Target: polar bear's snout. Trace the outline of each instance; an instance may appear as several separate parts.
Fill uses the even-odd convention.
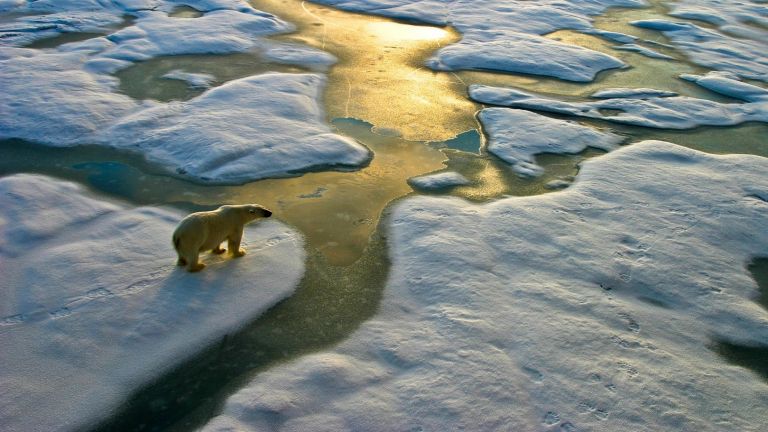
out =
[[[267,218],[271,217],[273,213],[269,210],[260,206],[254,206],[248,213],[260,215],[262,217]]]

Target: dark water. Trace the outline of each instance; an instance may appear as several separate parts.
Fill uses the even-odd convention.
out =
[[[733,364],[752,370],[768,382],[768,346],[754,346],[742,345],[727,341],[722,340],[713,342],[711,348],[720,355]],[[750,273],[757,284],[759,292],[755,299],[762,307],[768,310],[768,257],[757,257],[747,267]]]

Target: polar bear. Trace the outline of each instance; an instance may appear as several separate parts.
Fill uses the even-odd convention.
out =
[[[191,213],[181,221],[173,233],[173,244],[178,255],[177,266],[187,266],[187,271],[194,272],[204,269],[205,265],[197,261],[201,251],[209,250],[213,253],[220,254],[226,252],[220,245],[226,239],[228,243],[228,249],[234,257],[242,257],[246,252],[240,248],[244,225],[257,219],[270,217],[273,213],[264,207],[254,204],[247,204],[243,205],[225,205],[213,211]]]

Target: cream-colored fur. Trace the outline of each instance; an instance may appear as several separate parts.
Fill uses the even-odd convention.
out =
[[[181,221],[173,233],[173,243],[178,255],[178,266],[187,266],[188,271],[195,272],[202,269],[206,266],[198,261],[200,252],[208,250],[218,255],[225,252],[220,244],[227,239],[229,252],[235,257],[242,257],[246,252],[240,248],[244,225],[254,220],[271,216],[272,212],[257,204],[248,204],[246,205],[224,205],[214,211],[200,212],[190,214]]]

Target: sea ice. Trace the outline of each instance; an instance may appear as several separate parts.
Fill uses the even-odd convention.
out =
[[[233,81],[189,101],[164,104],[149,102],[139,103],[124,95],[115,92],[116,78],[87,70],[111,70],[112,63],[104,58],[94,62],[89,56],[78,51],[60,53],[18,48],[3,48],[0,63],[0,85],[7,97],[0,99],[0,139],[18,138],[53,146],[72,146],[82,144],[103,144],[139,153],[173,171],[199,179],[215,182],[243,182],[271,176],[283,176],[309,169],[334,166],[363,166],[370,158],[369,150],[354,141],[332,133],[325,123],[318,101],[325,81],[321,76],[306,74],[270,74]]]
[[[714,339],[768,346],[768,312],[756,303],[757,287],[745,267],[751,258],[768,251],[768,159],[749,155],[713,156],[664,142],[641,142],[585,162],[574,185],[564,191],[475,205],[457,198],[411,197],[397,204],[389,222],[390,257],[393,265],[378,314],[340,345],[327,352],[311,354],[265,371],[227,401],[222,413],[203,430],[299,430],[368,431],[415,430],[632,430],[761,431],[765,422],[765,384],[754,372],[728,363],[707,347]]]
[[[133,61],[138,61],[164,55],[215,53],[220,54],[246,51],[265,44],[264,39],[259,37],[293,30],[294,26],[272,15],[266,14],[251,14],[228,10],[215,10],[195,19],[184,20],[173,18],[162,12],[145,12],[136,20],[136,24],[105,37],[116,45],[100,54],[104,57]]]
[[[593,31],[589,16],[598,15],[610,6],[638,7],[646,4],[640,0],[613,0],[591,1],[584,0],[564,2],[552,0],[533,2],[517,0],[501,2],[489,0],[424,0],[420,1],[396,0],[320,0],[319,2],[344,9],[444,25],[453,25],[462,35],[462,41],[439,50],[427,63],[429,67],[440,70],[483,69],[549,76],[572,81],[591,81],[599,71],[625,66],[621,61],[608,55],[580,47],[559,42],[542,36],[561,29],[574,29],[588,33]]]
[[[687,22],[676,22],[665,20],[640,20],[630,23],[638,27],[657,30],[662,32],[695,63],[716,70],[734,73],[743,78],[768,82],[768,60],[766,60],[766,39],[768,35],[766,31],[753,30],[749,33],[743,33],[738,37],[733,37],[715,30],[703,28],[695,24]],[[718,6],[727,9],[743,2],[718,2]],[[743,23],[738,26],[732,26],[733,29],[751,28]]]
[[[544,37],[500,30],[469,30],[463,34],[462,42],[441,49],[431,58],[425,64],[434,70],[449,70],[470,69],[491,70],[557,77],[565,80],[585,82],[593,80],[596,74],[603,70],[623,67],[624,63],[617,59],[608,55],[576,46],[566,44]]]
[[[539,175],[543,173],[542,168],[535,164],[535,155],[543,153],[578,153],[589,147],[598,148],[607,151],[614,150],[625,138],[609,132],[600,132],[590,127],[581,125],[572,121],[554,119],[528,111],[503,108],[488,108],[480,111],[478,116],[488,136],[487,150],[512,165],[512,169],[523,175]]]
[[[671,56],[664,54],[658,52],[646,47],[637,44],[631,43],[625,43],[625,44],[611,47],[614,49],[619,50],[630,51],[638,53],[647,57],[652,58],[670,60],[675,60],[675,58]]]
[[[768,98],[757,98],[753,101],[745,103],[725,103],[683,96],[661,97],[648,97],[644,88],[639,95],[629,92],[624,94],[618,93],[620,97],[603,99],[595,101],[575,102],[565,101],[510,88],[502,88],[479,85],[472,85],[469,89],[470,97],[479,102],[489,104],[557,113],[581,117],[600,119],[614,122],[655,128],[688,129],[700,126],[729,126],[751,121],[768,122]],[[752,87],[752,94],[759,94],[761,88],[732,79],[730,90],[735,94],[738,85],[738,94],[744,95]],[[722,85],[717,87],[724,91]]]
[[[0,302],[0,387],[0,429],[7,431],[52,431],[81,430],[110,413],[132,392],[215,341],[257,317],[275,303],[293,293],[303,273],[304,259],[303,241],[296,231],[276,221],[263,221],[246,228],[244,244],[249,253],[237,260],[205,254],[203,260],[209,267],[194,275],[175,265],[176,255],[171,244],[171,233],[183,214],[174,210],[149,207],[134,207],[92,196],[80,186],[43,176],[23,174],[0,178]]]
[[[424,190],[437,190],[449,188],[457,186],[466,185],[471,183],[468,179],[459,173],[451,171],[442,172],[415,177],[408,179],[408,183],[413,187]]]
[[[0,100],[0,139],[18,138],[54,146],[69,146],[91,142],[94,133],[103,129],[120,117],[139,109],[139,103],[124,95],[113,92],[118,80],[108,75],[92,74],[82,68],[88,57],[78,52],[60,53],[18,48],[3,48],[0,63],[0,86],[4,95]]]
[[[14,21],[0,23],[0,46],[19,46],[28,44],[39,39],[56,36],[63,33],[92,32],[103,32],[107,27],[117,25],[123,21],[122,17],[111,13],[99,12],[71,11],[41,15],[21,16]]]
[[[591,94],[590,97],[595,98],[634,98],[643,99],[657,97],[666,97],[677,96],[678,94],[670,91],[645,88],[603,88]]]
[[[97,137],[98,143],[144,154],[147,159],[172,169],[178,174],[209,182],[240,183],[267,177],[287,176],[300,171],[329,167],[356,167],[366,164],[371,158],[370,150],[355,141],[333,133],[325,123],[323,113],[317,101],[326,79],[320,75],[269,73],[228,82],[188,101],[160,104],[121,119]]]
[[[182,70],[172,70],[161,77],[163,78],[183,81],[187,83],[189,87],[198,88],[209,88],[216,79],[213,75],[208,74],[194,73],[186,72]]]
[[[693,82],[702,87],[720,94],[734,98],[750,102],[755,102],[768,100],[768,89],[742,82],[737,79],[728,73],[722,72],[710,72],[705,75],[684,74],[680,78]]]
[[[92,14],[94,23],[102,23],[129,11],[137,17],[133,24],[108,35],[63,45],[54,50],[38,50],[0,46],[0,83],[5,95],[0,102],[0,139],[17,138],[53,146],[101,144],[139,153],[173,172],[200,180],[224,183],[239,183],[267,177],[292,175],[305,170],[332,167],[358,167],[370,161],[370,152],[356,141],[331,133],[318,102],[325,79],[317,75],[270,74],[231,82],[189,101],[163,104],[152,101],[139,102],[117,92],[117,79],[110,75],[139,61],[164,55],[225,53],[253,50],[260,51],[269,61],[305,65],[315,70],[326,70],[336,59],[330,54],[296,44],[268,41],[264,36],[290,31],[293,25],[234,0],[185,2],[206,14],[195,19],[177,19],[166,14],[179,2],[114,2],[103,5],[86,0],[55,3],[43,1],[18,4],[15,12],[52,12],[52,14],[18,18],[11,22],[59,23]],[[177,71],[165,77],[181,78],[195,86],[207,87],[213,77]],[[33,27],[32,33],[48,32]]]

